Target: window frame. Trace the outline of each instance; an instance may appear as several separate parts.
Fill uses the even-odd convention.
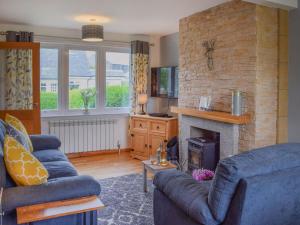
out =
[[[58,81],[57,90],[58,97],[57,100],[57,109],[51,109],[41,110],[41,114],[47,116],[47,115],[56,114],[60,111],[61,111],[61,101],[62,85],[61,80],[62,76],[61,72],[62,64],[62,57],[61,51],[62,53],[62,47],[59,45],[55,45],[47,43],[48,44],[43,44],[43,46],[41,46],[41,49],[57,49],[58,51],[58,69],[57,74],[58,72],[57,83]],[[41,87],[41,79],[40,81],[40,89]],[[47,89],[47,84],[46,87]]]
[[[69,68],[69,51],[73,51],[71,50],[78,51],[92,51],[96,53],[95,64],[96,62],[95,83],[96,93],[96,97],[95,108],[93,109],[89,109],[89,113],[96,114],[99,110],[99,106],[98,97],[99,99],[98,93],[99,87],[98,89],[99,77],[99,70],[98,66],[99,54],[99,49],[93,47],[71,46],[66,46],[65,49],[66,63],[67,61],[66,68],[66,72],[67,72],[66,76],[67,82],[67,93],[63,93],[67,95],[66,97],[65,95],[66,102],[66,106],[65,104],[67,114],[74,114],[72,113],[80,114],[80,113],[84,114],[83,111],[83,109],[70,109],[69,102],[70,101],[69,96],[69,84],[70,80]]]
[[[104,65],[102,66],[103,70],[103,82],[104,82],[102,90],[103,90],[102,97],[103,95],[103,105],[104,109],[103,109],[105,113],[113,113],[118,112],[125,113],[129,113],[130,109],[130,85],[131,75],[130,71],[131,63],[131,57],[129,57],[129,106],[127,107],[106,107],[106,53],[109,52],[122,53],[126,53],[130,54],[130,49],[128,48],[123,48],[119,47],[119,48],[104,47],[103,49],[103,53]]]
[[[111,52],[130,53],[130,47],[129,43],[115,42],[111,42],[105,41],[101,43],[89,43],[72,39],[69,40],[57,38],[47,38],[46,41],[40,40],[41,44],[41,48],[50,48],[58,49],[58,87],[57,85],[58,93],[58,105],[57,110],[41,110],[41,117],[78,116],[96,115],[115,114],[129,114],[130,110],[130,105],[127,107],[105,107],[106,89],[106,52]],[[96,109],[90,109],[88,114],[85,113],[83,109],[69,109],[69,50],[95,51],[96,53],[96,102]],[[129,94],[130,92],[130,78],[131,74],[129,73]],[[131,66],[131,61],[129,61],[129,72]]]

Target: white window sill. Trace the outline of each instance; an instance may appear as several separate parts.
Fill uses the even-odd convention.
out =
[[[127,111],[129,110],[106,110],[102,112],[98,112],[92,111],[88,113],[84,113],[83,111],[76,110],[78,111],[73,111],[62,113],[63,112],[58,112],[52,111],[54,112],[49,111],[41,112],[41,118],[64,118],[77,117],[84,118],[102,116],[114,116],[123,117],[127,117],[131,114]]]

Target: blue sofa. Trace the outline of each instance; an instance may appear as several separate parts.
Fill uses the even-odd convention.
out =
[[[282,144],[254,150],[249,152],[237,155],[220,161],[216,170],[215,176],[213,180],[199,183],[194,180],[188,175],[178,171],[164,171],[157,174],[154,179],[154,183],[156,187],[154,193],[154,217],[155,225],[215,225],[219,224],[230,225],[300,225],[300,144]]]
[[[88,196],[99,195],[101,190],[98,182],[91,177],[87,176],[79,176],[73,165],[69,162],[67,158],[59,149],[61,142],[55,137],[51,136],[39,135],[31,136],[31,140],[34,148],[33,154],[38,158],[49,172],[49,178],[47,183],[45,184],[33,186],[16,186],[15,184],[6,171],[3,156],[3,143],[6,130],[6,124],[0,119],[0,187],[4,188],[2,203],[2,209],[4,212],[3,225],[17,225],[16,214],[16,208],[23,206],[49,202],[63,200],[78,198]],[[88,213],[61,217],[59,218],[31,223],[31,225],[97,225],[97,211],[93,211]]]

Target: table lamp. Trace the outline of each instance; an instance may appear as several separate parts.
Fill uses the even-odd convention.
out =
[[[140,113],[138,114],[143,115],[145,115],[146,114],[144,110],[144,106],[147,102],[148,101],[148,97],[147,94],[138,94],[138,104],[141,105],[141,109],[142,109]]]

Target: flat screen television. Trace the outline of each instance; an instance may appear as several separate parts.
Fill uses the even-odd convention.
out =
[[[175,67],[161,67],[151,68],[151,96],[154,97],[176,98],[178,98],[178,77],[179,71],[178,67],[173,66]]]

